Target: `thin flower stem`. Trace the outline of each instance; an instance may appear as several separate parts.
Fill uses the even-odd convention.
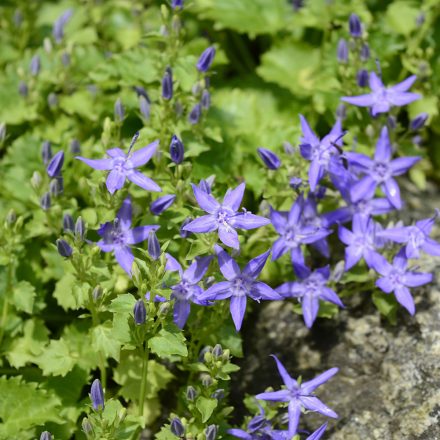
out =
[[[143,351],[142,371],[141,384],[139,398],[139,416],[143,416],[146,391],[147,382],[148,368],[149,354],[148,341],[146,341]]]
[[[2,314],[0,324],[0,347],[4,336],[4,330],[6,325],[6,321],[8,316],[9,302],[9,296],[12,292],[13,281],[12,281],[14,269],[11,262],[8,267],[7,282],[4,299]]]

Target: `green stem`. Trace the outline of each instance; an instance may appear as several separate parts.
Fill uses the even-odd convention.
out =
[[[145,345],[143,352],[142,374],[140,391],[139,398],[139,416],[143,416],[146,391],[147,380],[148,370],[149,350],[148,345],[148,340],[147,342],[146,340]]]
[[[4,331],[8,314],[9,304],[9,296],[12,291],[12,286],[13,282],[12,281],[14,269],[11,262],[8,267],[7,282],[3,307],[1,319],[0,324],[0,347],[4,336]]]

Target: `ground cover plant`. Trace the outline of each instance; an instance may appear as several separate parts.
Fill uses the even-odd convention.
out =
[[[339,364],[309,377],[299,377],[283,365],[291,353],[267,353],[266,363],[274,363],[273,386],[255,395],[242,395],[247,412],[238,414],[231,398],[231,378],[240,376],[239,360],[253,349],[242,345],[242,331],[252,331],[252,318],[269,300],[291,303],[291,320],[302,320],[308,329],[334,318],[357,295],[368,295],[385,321],[395,326],[400,315],[409,320],[417,313],[414,298],[424,293],[416,289],[432,282],[434,275],[424,268],[422,255],[440,256],[440,244],[431,235],[439,214],[433,205],[431,216],[403,223],[406,182],[412,182],[422,194],[428,180],[438,181],[438,135],[439,3],[433,0],[380,2],[256,0],[132,1],[15,1],[1,4],[0,101],[0,292],[0,439],[135,439],[140,438],[213,440],[223,438],[316,440],[338,430],[338,413],[329,401],[320,401],[318,386],[338,380]],[[321,415],[320,423],[311,430],[303,422],[313,412]]]

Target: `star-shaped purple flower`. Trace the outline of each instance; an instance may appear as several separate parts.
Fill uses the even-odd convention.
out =
[[[116,259],[122,268],[130,275],[134,258],[129,245],[137,244],[147,239],[150,231],[155,231],[159,229],[160,225],[139,226],[131,229],[132,209],[131,199],[128,196],[124,201],[113,222],[108,222],[102,225],[97,233],[103,238],[97,244],[103,252],[114,252]]]
[[[309,182],[311,191],[315,191],[317,185],[324,176],[328,170],[332,160],[337,160],[340,153],[337,147],[342,148],[342,139],[343,133],[340,119],[338,118],[330,133],[320,140],[313,131],[304,117],[300,114],[302,133],[300,151],[303,157],[311,162],[309,170]]]
[[[131,153],[132,148],[137,139],[138,133],[133,138],[127,155],[119,148],[114,148],[107,151],[108,158],[102,159],[89,159],[79,156],[75,157],[91,167],[98,170],[110,170],[106,182],[107,189],[112,194],[116,191],[122,188],[125,182],[126,178],[135,184],[148,191],[160,192],[161,188],[151,179],[135,169],[144,165],[151,159],[159,144],[158,140],[145,147],[135,152]]]
[[[372,115],[375,116],[379,113],[388,112],[392,106],[401,106],[406,105],[420,98],[420,94],[408,92],[409,88],[412,86],[416,79],[415,75],[409,77],[403,81],[391,87],[386,87],[379,76],[375,72],[371,72],[369,78],[369,86],[371,90],[371,93],[362,95],[341,98],[342,101],[361,107],[370,107]]]
[[[337,414],[318,399],[313,393],[316,388],[326,382],[338,372],[338,368],[333,368],[326,371],[312,380],[304,382],[300,384],[288,374],[285,368],[275,355],[272,355],[276,361],[278,370],[287,389],[277,391],[260,393],[256,397],[257,399],[284,402],[288,403],[289,429],[290,438],[296,434],[298,426],[302,408],[318,412],[328,417],[337,418]]]
[[[332,232],[322,225],[306,224],[302,221],[302,215],[304,207],[304,199],[302,193],[293,204],[289,212],[271,210],[270,216],[272,224],[280,236],[274,243],[272,249],[272,260],[276,260],[284,254],[290,251],[292,264],[304,264],[304,258],[301,249],[301,245],[314,243],[322,239]]]
[[[190,307],[191,303],[202,305],[207,305],[208,303],[200,298],[204,290],[198,284],[205,274],[213,257],[211,256],[196,258],[190,266],[184,271],[178,261],[166,252],[167,263],[165,269],[168,271],[177,271],[180,276],[179,282],[171,287],[172,293],[170,298],[175,300],[174,305],[173,318],[176,325],[180,328],[184,327],[190,313]]]
[[[392,265],[381,255],[377,256],[374,261],[374,269],[383,276],[376,281],[376,286],[388,294],[393,292],[398,302],[407,309],[410,314],[414,316],[415,310],[415,304],[410,292],[409,287],[417,287],[428,283],[432,281],[432,274],[408,271],[407,266],[407,258],[405,254],[405,248],[402,248],[394,258]]]
[[[217,244],[215,249],[218,259],[220,270],[227,281],[220,282],[208,288],[199,298],[208,301],[225,299],[230,298],[230,311],[237,331],[240,330],[244,316],[248,297],[256,301],[263,300],[277,300],[281,299],[280,295],[265,283],[257,280],[268,258],[270,251],[264,253],[249,261],[242,271],[234,259]]]
[[[362,259],[363,257],[369,267],[374,267],[374,261],[378,254],[376,251],[383,246],[385,240],[377,237],[377,232],[381,230],[381,226],[370,218],[356,214],[353,216],[352,227],[352,231],[342,226],[339,227],[338,235],[340,240],[347,246],[345,250],[345,271],[349,270]]]
[[[238,235],[235,229],[254,229],[269,224],[270,220],[260,216],[255,215],[249,212],[238,212],[244,194],[245,186],[244,182],[232,190],[228,189],[221,204],[211,195],[202,190],[196,185],[192,184],[194,195],[200,207],[209,214],[195,219],[186,225],[183,230],[195,233],[203,233],[212,232],[218,230],[218,234],[222,243],[232,248],[239,249],[239,244]]]
[[[312,272],[308,267],[296,265],[295,271],[300,281],[291,282],[287,282],[279,286],[276,291],[285,298],[292,297],[298,298],[302,305],[304,321],[307,327],[311,328],[319,312],[319,300],[328,301],[335,304],[340,307],[344,307],[344,305],[336,293],[326,285],[330,276],[330,270],[328,265],[322,268],[317,269]]]
[[[352,200],[356,202],[362,199],[369,199],[373,196],[377,186],[380,185],[386,196],[390,202],[395,208],[400,209],[402,205],[400,197],[400,190],[396,180],[392,177],[403,174],[422,158],[418,157],[403,157],[392,160],[392,150],[387,127],[383,127],[380,136],[376,145],[376,149],[373,160],[363,154],[352,152],[345,153],[345,155],[351,165],[363,173],[364,177],[353,185],[350,191]]]
[[[377,233],[377,236],[398,243],[406,244],[405,249],[406,258],[419,258],[421,250],[431,255],[440,256],[440,244],[431,238],[430,239],[429,235],[437,217],[437,214],[430,218],[418,221],[413,226],[408,226],[389,228],[381,231]]]

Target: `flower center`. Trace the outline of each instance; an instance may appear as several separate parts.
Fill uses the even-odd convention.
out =
[[[233,296],[246,296],[249,292],[249,281],[242,276],[240,276],[233,280],[231,284],[231,288],[232,290]]]
[[[425,241],[425,234],[417,227],[415,226],[410,229],[409,233],[409,237],[408,241],[411,242],[414,248],[419,248]]]
[[[372,168],[373,174],[375,179],[379,181],[385,181],[390,175],[390,171],[389,166],[387,163],[381,162],[374,162],[373,169]]]

